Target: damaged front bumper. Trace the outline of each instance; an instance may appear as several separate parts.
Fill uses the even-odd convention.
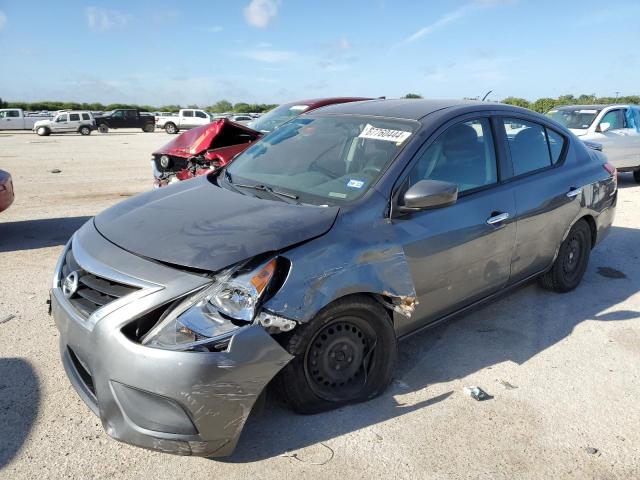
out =
[[[232,453],[253,405],[267,384],[292,358],[267,332],[262,325],[254,324],[239,328],[223,351],[173,351],[147,347],[133,341],[122,331],[136,316],[147,313],[153,305],[165,305],[179,290],[190,289],[202,281],[201,277],[149,262],[115,247],[98,234],[90,221],[74,237],[73,252],[82,271],[119,282],[123,280],[117,265],[125,265],[132,276],[126,280],[140,288],[129,303],[123,298],[99,309],[88,317],[82,314],[63,292],[60,282],[54,281],[51,302],[52,314],[60,334],[60,350],[66,372],[75,389],[95,414],[99,416],[107,433],[115,439],[145,448],[181,455],[226,456]],[[103,261],[110,259],[109,268]],[[60,265],[55,277],[60,277]]]

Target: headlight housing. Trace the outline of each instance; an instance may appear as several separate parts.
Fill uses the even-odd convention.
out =
[[[160,320],[142,339],[143,344],[152,347],[175,350],[181,350],[227,338],[236,330],[249,323],[254,319],[257,307],[275,272],[277,260],[274,258],[249,271],[243,269],[243,264],[224,271],[215,277],[213,283],[191,294],[166,313]]]
[[[170,167],[171,163],[171,159],[166,155],[162,155],[160,158],[160,163],[161,167],[166,169],[166,168]]]

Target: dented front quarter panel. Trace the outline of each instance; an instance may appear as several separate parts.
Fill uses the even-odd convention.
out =
[[[301,322],[308,322],[325,306],[337,299],[355,293],[371,293],[394,312],[394,325],[399,335],[410,329],[413,311],[417,303],[415,287],[405,255],[391,222],[384,214],[386,202],[383,196],[373,190],[367,200],[371,208],[341,210],[334,226],[327,234],[281,254],[291,261],[291,269],[288,277],[278,293],[265,304],[265,308],[274,313]]]

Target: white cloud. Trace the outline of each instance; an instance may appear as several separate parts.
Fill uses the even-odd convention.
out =
[[[249,25],[259,28],[265,28],[277,15],[280,4],[280,0],[251,0],[248,6],[244,8],[243,12],[246,20]]]
[[[492,7],[508,4],[515,3],[516,0],[471,0],[465,4],[443,15],[434,22],[420,29],[405,39],[402,43],[412,43],[425,36],[445,26],[454,22],[476,10],[483,8]]]
[[[291,51],[282,50],[262,49],[257,50],[241,52],[242,56],[261,62],[272,63],[282,62],[290,60],[296,57],[296,53]]]
[[[108,10],[103,8],[91,6],[86,8],[86,15],[89,28],[92,30],[100,32],[110,30],[114,28],[120,28],[125,26],[134,18],[129,14],[125,14],[112,10]]]
[[[5,25],[7,21],[7,17],[5,13],[4,12],[0,10],[0,30],[2,30]]]

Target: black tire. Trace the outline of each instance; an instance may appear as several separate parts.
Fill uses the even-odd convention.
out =
[[[105,134],[108,133],[109,129],[107,125],[103,124],[100,124],[98,127],[98,131],[101,133]]]
[[[166,133],[171,134],[177,134],[179,130],[175,124],[171,122],[170,122],[166,124],[165,125],[165,129]]]
[[[50,131],[48,128],[44,127],[39,127],[36,132],[39,136],[49,136],[51,132]]]
[[[309,323],[296,327],[285,347],[295,358],[285,366],[279,378],[282,392],[291,407],[299,413],[311,414],[329,410],[347,404],[365,401],[380,395],[390,383],[397,356],[397,342],[391,319],[381,304],[366,296],[355,296],[339,300],[321,310]]]
[[[561,244],[557,257],[551,269],[540,278],[540,284],[543,288],[557,292],[563,293],[571,291],[579,285],[586,270],[588,263],[592,244],[591,239],[591,229],[585,220],[579,220],[571,229],[565,240]]]
[[[633,176],[636,183],[640,183],[640,169],[633,171]]]
[[[155,128],[155,125],[153,124],[147,124],[141,129],[146,133],[150,133],[154,132]]]
[[[86,126],[82,126],[81,128],[80,126],[79,132],[81,135],[86,136],[90,135],[92,130],[91,129],[90,127]]]

